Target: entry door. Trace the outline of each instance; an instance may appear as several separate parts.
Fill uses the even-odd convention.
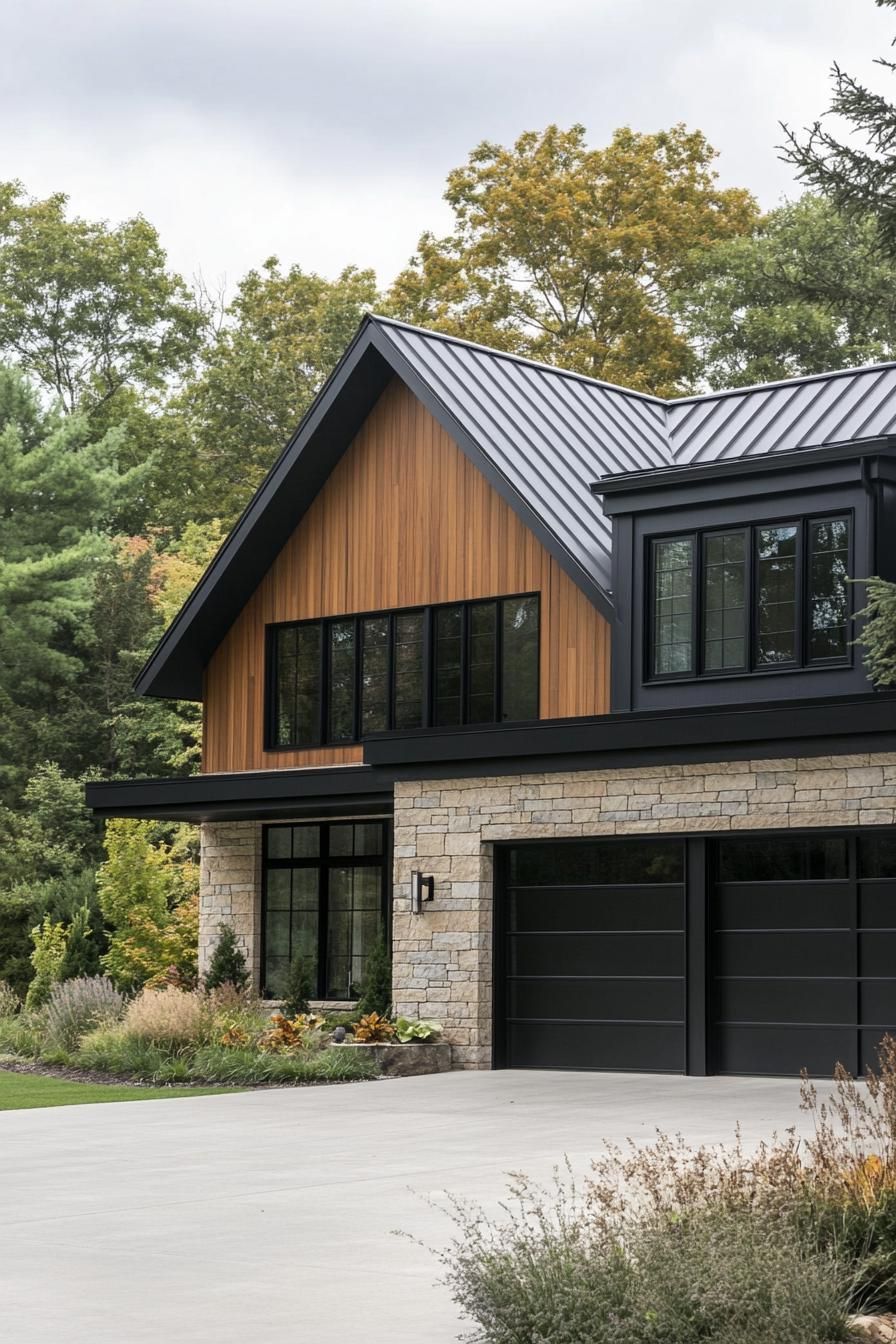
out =
[[[876,1046],[884,1032],[896,1033],[896,838],[891,831],[855,834],[817,832],[800,836],[754,836],[719,840],[715,850],[715,883],[710,912],[710,1066],[718,1073],[795,1075],[805,1068],[813,1075],[830,1076],[838,1061],[854,1074],[875,1063]]]
[[[680,841],[627,840],[565,841],[499,847],[497,854],[496,949],[496,1064],[515,1068],[685,1071],[685,933],[684,843]]]

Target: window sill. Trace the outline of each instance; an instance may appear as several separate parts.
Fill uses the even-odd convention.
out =
[[[801,666],[783,666],[760,669],[690,675],[673,675],[643,679],[641,684],[645,688],[672,685],[686,685],[750,680],[810,674],[814,675],[828,671],[841,671],[852,668],[854,663],[853,659],[849,659],[809,664]]]

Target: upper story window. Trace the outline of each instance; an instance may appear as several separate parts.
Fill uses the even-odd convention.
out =
[[[846,515],[817,518],[796,518],[768,524],[699,531],[650,539],[650,627],[648,675],[653,679],[682,678],[823,665],[848,661],[850,518]]]
[[[526,595],[270,626],[268,662],[267,739],[269,748],[295,748],[356,742],[371,733],[424,727],[534,720],[538,715],[539,649],[539,597]]]

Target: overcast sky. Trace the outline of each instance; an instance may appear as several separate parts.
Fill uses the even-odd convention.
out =
[[[242,0],[6,0],[0,49],[0,178],[20,178],[34,195],[64,189],[77,213],[117,221],[141,211],[158,228],[175,268],[229,285],[271,253],[331,276],[348,263],[373,266],[384,283],[404,264],[423,228],[447,229],[450,214],[441,199],[445,176],[483,138],[509,143],[523,130],[582,121],[597,146],[621,123],[647,132],[681,121],[703,130],[719,151],[722,182],[748,186],[767,207],[794,190],[790,173],[776,158],[779,119],[803,126],[827,106],[831,60],[886,87],[886,77],[871,65],[896,32],[896,14],[867,0],[438,0]]]

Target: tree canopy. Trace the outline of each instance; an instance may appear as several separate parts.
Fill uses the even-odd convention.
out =
[[[720,189],[713,166],[716,153],[701,133],[679,126],[650,135],[621,128],[605,148],[590,148],[581,124],[565,130],[553,125],[540,132],[526,132],[509,148],[485,141],[472,152],[466,164],[450,173],[445,197],[455,213],[455,230],[444,239],[425,232],[412,263],[396,280],[387,297],[388,311],[406,319],[638,389],[667,395],[688,387],[694,374],[693,354],[670,309],[670,295],[690,280],[701,249],[750,231],[758,213],[751,193],[739,188]]]

